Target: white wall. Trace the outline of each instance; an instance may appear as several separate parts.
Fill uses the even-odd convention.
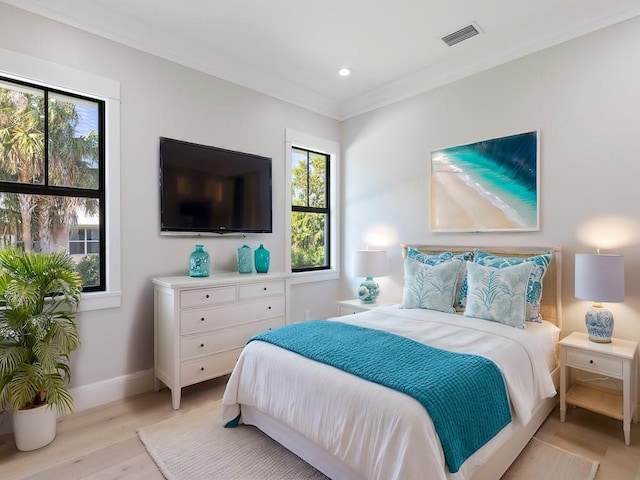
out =
[[[213,270],[236,270],[236,249],[245,243],[255,248],[261,242],[271,253],[271,271],[284,270],[285,212],[284,172],[285,128],[340,142],[340,123],[275,99],[75,29],[0,3],[0,48],[47,60],[116,80],[121,81],[121,196],[122,308],[81,313],[78,318],[82,345],[72,359],[73,377],[72,385],[79,393],[99,381],[109,382],[124,376],[153,368],[153,294],[150,278],[154,276],[186,274],[188,256],[196,243],[203,243],[212,256]],[[243,239],[204,239],[160,237],[159,232],[158,137],[165,136],[273,157],[273,234],[256,234]],[[303,319],[309,307],[293,286],[292,319]],[[326,282],[315,289],[315,295],[328,293],[334,300],[337,282]]]
[[[584,313],[589,304],[573,298],[573,257],[576,252],[592,252],[594,244],[613,247],[611,251],[625,256],[626,298],[624,304],[609,304],[617,320],[614,335],[640,341],[640,208],[638,180],[640,176],[640,125],[637,112],[640,102],[640,36],[640,18],[626,22],[481,73],[474,76],[343,122],[344,210],[345,280],[342,287],[344,293],[353,292],[360,279],[353,278],[351,264],[352,251],[372,243],[389,247],[392,276],[381,278],[381,298],[398,301],[402,293],[402,266],[398,242],[469,245],[563,246],[563,270],[564,334],[577,330],[584,331]],[[428,224],[428,183],[427,160],[433,149],[537,129],[541,132],[541,229],[536,233],[431,233]]]

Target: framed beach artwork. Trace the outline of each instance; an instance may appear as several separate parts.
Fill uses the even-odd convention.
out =
[[[539,230],[539,131],[532,131],[468,144],[438,149],[431,152],[430,191],[430,227],[434,232],[532,231]]]

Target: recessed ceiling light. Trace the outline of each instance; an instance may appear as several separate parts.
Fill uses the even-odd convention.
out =
[[[338,75],[345,77],[351,75],[352,72],[350,68],[344,67],[343,67],[338,70]]]

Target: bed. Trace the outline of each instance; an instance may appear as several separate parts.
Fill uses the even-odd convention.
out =
[[[558,384],[557,350],[561,321],[560,289],[561,281],[561,250],[557,248],[509,248],[439,247],[419,245],[402,245],[406,284],[402,304],[326,320],[334,328],[335,322],[348,327],[387,332],[444,350],[488,359],[499,368],[503,378],[511,416],[509,423],[453,469],[449,450],[444,451],[445,437],[436,427],[442,425],[441,415],[435,411],[430,416],[422,403],[411,396],[373,381],[367,380],[266,341],[252,341],[245,347],[230,377],[223,398],[223,421],[231,425],[238,421],[258,428],[329,477],[336,479],[370,479],[415,478],[476,480],[500,478],[557,403],[556,388]],[[528,261],[545,256],[548,260],[538,278],[541,291],[536,308],[538,321],[524,321],[524,328],[467,316],[463,310],[477,307],[478,279],[490,271],[501,270],[500,275],[515,275],[528,282],[525,293],[530,293],[535,268]],[[409,304],[407,288],[415,284],[411,269],[419,262],[418,271],[435,272],[434,268],[451,270],[450,258],[462,259],[451,300],[452,312],[438,311]],[[482,423],[482,419],[468,417],[457,420],[466,428]],[[530,304],[528,295],[524,315],[529,320]],[[466,295],[466,305],[460,305],[461,289]],[[386,361],[390,362],[396,355],[388,355]],[[475,262],[469,253],[478,255]]]

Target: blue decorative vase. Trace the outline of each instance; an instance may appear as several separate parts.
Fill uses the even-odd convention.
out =
[[[607,309],[596,303],[591,307],[590,307],[585,316],[585,321],[590,340],[599,343],[610,343],[614,326],[614,321],[613,314]]]
[[[264,248],[261,243],[260,246],[255,250],[254,254],[255,268],[257,273],[267,273],[269,269],[270,254],[268,250]]]
[[[192,277],[208,277],[210,272],[210,256],[208,252],[204,251],[203,245],[196,245],[194,251],[190,254],[189,263],[189,275]]]
[[[378,297],[379,293],[379,285],[371,276],[367,276],[358,289],[358,295],[360,300],[364,303],[375,303]]]
[[[252,273],[253,271],[251,249],[248,245],[244,245],[238,249],[238,273]]]

